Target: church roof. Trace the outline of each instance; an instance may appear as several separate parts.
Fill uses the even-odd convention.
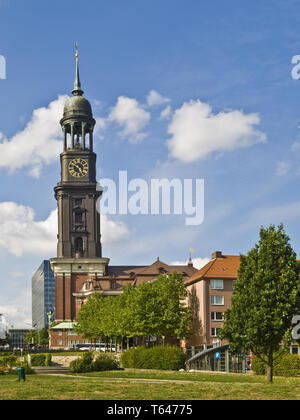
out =
[[[140,277],[148,276],[151,277],[156,276],[162,274],[172,273],[176,271],[183,274],[184,276],[188,277],[195,273],[197,269],[190,265],[169,265],[163,262],[158,259],[152,264],[148,266],[108,266],[107,273],[108,276],[114,276],[118,277],[125,276]]]
[[[85,97],[81,96],[77,95],[79,96],[73,96],[68,99],[65,104],[64,109],[64,117],[71,116],[74,114],[76,115],[80,114],[85,116],[92,117],[92,110],[91,106],[89,102]]]

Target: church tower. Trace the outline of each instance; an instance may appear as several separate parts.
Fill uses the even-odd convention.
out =
[[[60,157],[61,163],[61,180],[55,188],[55,194],[58,204],[58,248],[57,252],[59,258],[77,258],[81,257],[90,258],[101,257],[100,215],[96,210],[96,203],[101,194],[96,188],[96,155],[93,151],[93,132],[95,124],[90,103],[84,98],[79,76],[78,55],[76,51],[76,73],[74,87],[71,98],[65,104],[63,116],[60,122],[62,127],[64,139],[64,149]]]
[[[93,150],[93,133],[96,121],[93,117],[91,105],[88,100],[84,98],[79,76],[78,52],[76,49],[76,67],[74,87],[72,91],[72,95],[65,104],[62,118],[60,122],[63,133],[63,150],[60,156],[61,168],[61,178],[54,190],[58,208],[58,232],[57,257],[50,260],[55,277],[55,288],[56,292],[55,307],[55,320],[64,321],[73,321],[80,308],[80,301],[76,300],[76,295],[85,287],[91,286],[105,275],[109,259],[102,257],[100,226],[100,215],[97,210],[97,201],[102,193],[97,189],[96,174],[96,155]]]

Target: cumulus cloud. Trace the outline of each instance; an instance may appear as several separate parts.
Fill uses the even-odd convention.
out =
[[[207,264],[210,260],[209,258],[194,258],[192,259],[193,265],[194,267],[199,270],[200,269]],[[187,265],[189,261],[187,260],[185,261],[175,261],[170,264],[172,265]]]
[[[171,106],[169,105],[164,109],[163,109],[160,115],[160,119],[162,120],[166,120],[170,118],[171,114]]]
[[[58,159],[59,154],[62,150],[62,139],[61,128],[59,122],[62,116],[64,103],[68,97],[60,95],[57,99],[53,101],[46,107],[39,108],[33,111],[31,119],[23,130],[19,132],[10,138],[6,138],[4,134],[0,132],[0,156],[1,154],[0,168],[8,168],[11,172],[25,167],[28,168],[28,172],[31,176],[39,178],[43,165],[51,163]]]
[[[108,118],[109,121],[117,123],[122,129],[120,133],[121,137],[127,137],[131,143],[135,143],[139,142],[146,137],[146,133],[142,132],[142,131],[149,122],[151,117],[150,113],[146,111],[143,108],[136,99],[120,96],[117,101],[117,104],[112,108]]]
[[[205,158],[214,152],[223,152],[233,150],[239,148],[244,148],[260,142],[266,142],[266,135],[254,128],[260,123],[260,119],[257,113],[245,114],[241,111],[236,110],[214,114],[212,113],[212,109],[209,105],[198,100],[196,101],[192,100],[183,104],[181,108],[177,109],[174,113],[168,127],[168,134],[171,136],[167,142],[169,150],[171,156],[180,160],[186,163]]]
[[[35,215],[32,208],[12,202],[2,202],[0,205],[0,229],[1,233],[0,238],[0,247],[4,249],[18,257],[24,254],[43,255],[54,255],[56,251],[57,217],[56,211],[52,211],[47,219],[43,221],[35,221]]]
[[[32,321],[31,316],[31,309],[30,305],[31,301],[31,297],[30,293],[23,294],[12,303],[5,305],[0,305],[0,312],[4,314],[7,324],[5,329],[3,325],[1,330],[12,328],[22,328],[30,329]]]
[[[115,243],[123,239],[127,236],[128,232],[128,229],[126,225],[122,222],[118,222],[111,220],[105,215],[101,215],[101,237],[103,241],[104,245],[105,244]]]
[[[170,102],[170,99],[163,96],[154,90],[151,90],[147,96],[147,102],[148,106],[157,106],[162,105],[168,102]]]
[[[56,255],[57,235],[58,228],[57,223],[57,210],[53,210],[45,220],[41,221],[36,221],[34,211],[32,208],[12,202],[2,202],[0,205],[0,248],[5,249],[10,253],[18,257],[27,254],[49,257]],[[102,238],[104,244],[118,241],[126,236],[128,232],[127,227],[124,223],[112,221],[106,216],[101,216],[102,230]]]
[[[108,123],[108,119],[99,117],[95,117],[96,123],[94,131],[94,137],[98,137],[99,139],[103,140],[104,136],[104,131],[106,130]]]

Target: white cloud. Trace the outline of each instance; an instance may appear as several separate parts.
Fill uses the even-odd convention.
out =
[[[107,127],[108,123],[108,119],[99,117],[95,117],[96,123],[94,131],[94,137],[98,137],[102,140],[104,138],[104,134],[103,133]]]
[[[62,139],[61,128],[59,122],[62,116],[64,104],[68,96],[60,96],[46,107],[39,108],[33,111],[31,119],[23,130],[19,132],[9,139],[0,132],[0,156],[1,154],[0,168],[7,168],[11,171],[27,167],[30,175],[37,178],[40,176],[42,165],[51,163],[58,159],[59,154],[62,150]]]
[[[136,143],[140,141],[147,136],[142,131],[149,122],[151,117],[149,113],[143,109],[136,99],[120,96],[117,101],[117,104],[112,109],[109,115],[108,119],[113,122],[117,123],[123,130],[119,133],[123,137],[127,137],[131,143]]]
[[[101,215],[101,238],[103,239],[103,243],[106,244],[114,243],[119,241],[123,239],[127,236],[128,232],[127,226],[122,222],[116,222],[111,220],[105,215]]]
[[[22,256],[23,254],[44,255],[48,255],[52,256],[56,251],[57,217],[56,211],[52,211],[47,219],[43,221],[34,221],[35,216],[32,208],[12,202],[2,202],[0,205],[0,229],[1,233],[0,238],[0,247],[17,256]]]
[[[210,260],[210,259],[206,257],[207,258],[194,258],[192,259],[193,265],[198,270],[205,266]],[[171,265],[186,265],[188,264],[188,260],[187,260],[183,262],[181,261],[175,261],[170,264]]]
[[[157,106],[162,105],[168,102],[170,102],[170,99],[165,97],[164,97],[154,90],[151,90],[147,96],[147,102],[148,106]]]
[[[286,175],[289,171],[291,166],[290,167],[290,163],[282,161],[277,164],[276,173],[277,176],[282,176]]]
[[[31,304],[31,296],[27,293],[25,297],[23,293],[14,303],[6,305],[0,305],[0,312],[4,314],[7,324],[8,329],[13,328],[31,329],[31,325],[32,321],[31,316],[31,307],[27,303],[30,302]],[[25,301],[26,305],[23,305]]]
[[[42,256],[49,258],[56,255],[57,235],[58,228],[57,223],[57,210],[53,210],[45,220],[41,221],[35,221],[35,214],[32,208],[12,202],[2,202],[0,205],[0,248],[5,249],[10,253],[18,257],[27,254]],[[101,216],[102,229],[102,238],[104,244],[118,241],[126,236],[128,232],[126,225],[121,222],[116,222],[111,220],[106,216]]]
[[[256,143],[266,142],[266,138],[265,134],[253,128],[260,123],[260,117],[256,114],[245,114],[241,111],[220,112],[219,114],[213,114],[210,105],[204,103],[199,100],[196,101],[192,100],[183,104],[182,107],[176,110],[168,127],[168,132],[171,136],[167,143],[171,156],[180,160],[186,163],[205,158],[214,152],[222,152],[251,146]]]

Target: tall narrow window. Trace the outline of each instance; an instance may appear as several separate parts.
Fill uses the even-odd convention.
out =
[[[83,251],[83,242],[82,238],[78,237],[80,238],[76,238],[75,243],[75,251],[79,251],[79,252]]]
[[[82,212],[76,212],[75,215],[75,223],[82,223]]]

